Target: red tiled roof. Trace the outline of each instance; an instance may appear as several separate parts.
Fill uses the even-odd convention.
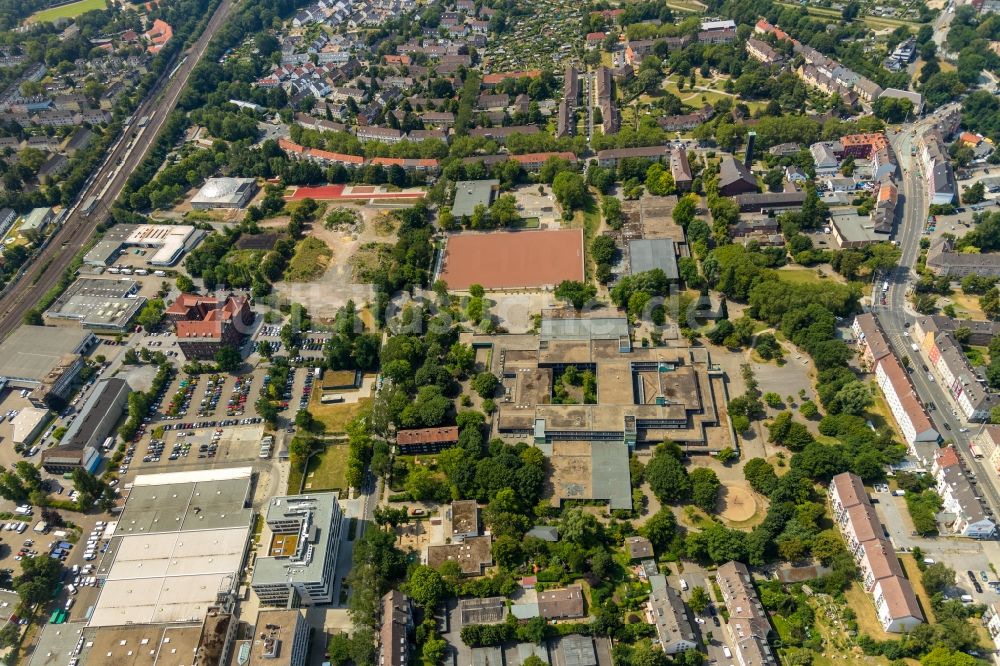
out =
[[[404,430],[398,431],[396,436],[397,442],[401,446],[417,444],[438,443],[449,443],[458,441],[458,430],[457,426]]]
[[[527,164],[547,161],[546,160],[551,157],[556,157],[567,160],[572,163],[576,163],[577,159],[576,155],[571,152],[542,152],[538,153],[532,153],[516,155],[510,155],[509,158],[522,164]]]

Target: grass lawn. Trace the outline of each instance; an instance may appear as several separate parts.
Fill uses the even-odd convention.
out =
[[[894,638],[883,630],[882,626],[877,617],[873,603],[858,583],[854,581],[845,593],[847,605],[855,611],[857,618],[859,633],[868,635],[877,640],[885,640]]]
[[[107,6],[107,0],[79,0],[79,1],[39,11],[34,14],[27,19],[27,23],[54,21],[60,18],[73,18],[84,13],[89,11],[105,9]]]
[[[303,491],[315,492],[333,490],[343,490],[347,489],[346,468],[349,447],[345,444],[331,444],[325,450],[311,458],[305,476],[305,483],[303,487]]]
[[[317,238],[307,237],[298,243],[285,274],[286,281],[293,282],[308,282],[318,278],[323,274],[333,255],[332,251],[325,242]]]
[[[509,228],[515,229],[538,229],[540,226],[540,219],[537,217],[531,217],[527,218],[521,218]]]
[[[928,622],[932,623],[935,621],[930,598],[923,586],[922,581],[922,574],[918,567],[914,558],[911,554],[901,554],[899,558],[903,566],[906,575],[909,580],[918,599]]]
[[[831,281],[836,282],[842,282],[839,276],[835,276],[832,272],[828,273],[824,271],[822,276],[818,274],[816,268],[792,267],[785,266],[778,270],[778,274],[781,279],[789,282],[798,283],[827,284]]]
[[[323,423],[326,428],[327,433],[343,432],[347,423],[371,404],[371,398],[362,398],[357,403],[321,404],[321,391],[314,391],[312,395],[309,410],[316,419]]]
[[[969,295],[958,292],[949,297],[952,301],[959,318],[965,318],[979,320],[983,320],[987,319],[979,305],[979,296],[975,295]]]
[[[974,365],[986,365],[988,356],[988,348],[979,346],[969,346],[964,348],[964,352],[967,359]]]

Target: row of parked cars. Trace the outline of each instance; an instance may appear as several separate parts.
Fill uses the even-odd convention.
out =
[[[164,430],[189,430],[194,429],[222,427],[240,425],[249,425],[262,423],[263,419],[259,417],[249,417],[241,419],[230,419],[192,422],[173,424],[166,424],[163,426]]]

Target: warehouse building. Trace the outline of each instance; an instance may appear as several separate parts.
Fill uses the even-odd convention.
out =
[[[113,431],[124,413],[131,388],[125,380],[113,376],[99,381],[93,391],[80,409],[79,414],[66,431],[59,445],[45,450],[42,454],[42,467],[50,473],[59,474],[71,472],[78,468],[92,473],[100,463],[101,457],[100,453],[103,442]]]
[[[81,277],[76,280],[53,304],[45,313],[46,317],[52,320],[78,321],[83,328],[106,334],[124,333],[129,329],[132,321],[146,303],[146,298],[138,295],[141,286],[139,282],[129,279],[108,279]]]
[[[137,475],[116,526],[110,545],[96,572],[101,581],[100,594],[89,620],[89,627],[103,627],[133,624],[174,624],[203,621],[210,609],[231,601],[237,590],[244,564],[254,515],[251,506],[252,468],[243,467],[145,475]]]
[[[99,343],[92,332],[52,327],[23,325],[18,328],[0,344],[0,376],[10,388],[33,390],[46,383],[50,386],[49,393],[64,398],[83,367],[82,356]]]

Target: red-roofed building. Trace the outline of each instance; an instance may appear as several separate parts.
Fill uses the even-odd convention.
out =
[[[384,56],[385,63],[388,65],[392,65],[409,66],[411,63],[411,59],[409,55],[394,55],[388,54]]]
[[[606,33],[602,32],[591,32],[586,35],[585,42],[588,49],[598,48],[606,37]]]
[[[457,443],[459,434],[457,426],[403,430],[398,431],[396,436],[398,449],[405,455],[435,453]]]
[[[181,294],[165,311],[166,318],[174,323],[178,344],[186,358],[208,359],[213,357],[220,348],[226,345],[238,348],[253,322],[254,316],[246,296],[229,294],[224,300],[189,294]]]
[[[550,152],[532,153],[516,155],[510,155],[509,159],[516,161],[526,170],[531,171],[538,171],[548,159],[554,157],[566,160],[574,165],[578,162],[575,153],[568,152]]]
[[[885,135],[881,133],[868,133],[866,134],[856,134],[843,136],[840,141],[843,147],[843,153],[860,159],[869,159],[875,152],[888,146],[888,141]]]
[[[173,34],[172,27],[167,23],[161,19],[155,19],[152,28],[144,34],[145,38],[150,42],[147,51],[154,54],[160,51],[165,44],[172,38]]]

